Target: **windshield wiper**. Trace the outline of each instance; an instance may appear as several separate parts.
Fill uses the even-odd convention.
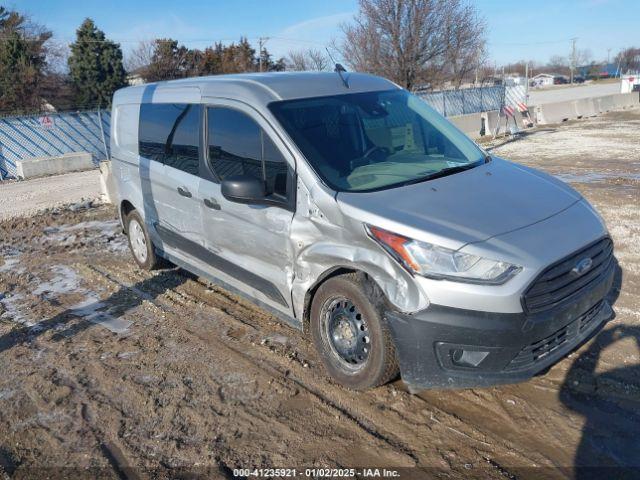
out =
[[[481,160],[482,163],[476,162],[468,164],[451,167],[449,167],[433,173],[429,175],[408,181],[401,184],[403,186],[410,185],[448,176],[454,174],[474,168],[479,165],[485,163],[485,160]]]

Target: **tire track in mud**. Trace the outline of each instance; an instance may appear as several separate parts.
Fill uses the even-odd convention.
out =
[[[388,437],[363,421],[347,409],[341,406],[314,388],[291,376],[288,370],[283,370],[281,366],[264,359],[260,362],[256,359],[216,337],[204,336],[192,328],[187,331],[206,342],[214,341],[217,347],[225,349],[230,353],[244,359],[256,369],[276,379],[289,381],[306,391],[310,396],[336,413],[345,417],[355,426],[374,439],[381,441],[389,447],[410,458],[415,464],[419,463],[418,457],[412,449],[397,440]],[[110,274],[92,265],[90,269],[119,286],[130,290],[156,306],[160,310],[174,315],[180,319],[181,313],[172,306],[168,305],[157,297],[152,296],[129,284],[116,279]],[[197,297],[191,295],[191,300],[185,293],[177,290],[171,290],[185,300],[193,302]],[[244,325],[248,324],[225,310],[228,317]],[[200,314],[198,319],[204,322],[208,321]],[[209,304],[208,307],[219,308],[218,304]],[[251,325],[255,329],[259,329],[255,325]],[[181,304],[187,306],[186,302]]]
[[[190,312],[198,312],[196,328],[188,328],[188,334],[197,336],[201,341],[227,347],[230,356],[242,358],[258,372],[273,378],[283,387],[300,389],[314,401],[332,411],[331,416],[339,417],[352,425],[351,431],[359,431],[373,441],[385,445],[387,450],[394,451],[409,464],[429,467],[439,460],[467,475],[471,473],[461,466],[488,456],[498,463],[514,459],[510,446],[498,440],[494,435],[474,426],[422,399],[396,390],[394,386],[386,386],[371,392],[350,392],[332,383],[321,370],[302,368],[302,362],[293,363],[279,350],[269,357],[269,350],[258,347],[241,350],[232,346],[234,339],[226,337],[219,332],[204,337],[201,332],[210,330],[214,324],[210,319],[229,327],[242,327],[250,330],[239,342],[244,342],[249,335],[268,335],[272,331],[286,329],[287,335],[300,339],[300,333],[252,305],[246,305],[235,299],[233,295],[183,271],[169,271],[167,275],[180,277],[180,281],[167,281],[168,288],[161,282],[153,282],[164,273],[153,276],[137,271],[118,259],[114,262],[107,257],[96,257],[96,262],[88,262],[76,257],[73,266],[90,285],[95,286],[95,280],[111,287],[103,290],[110,292],[124,288],[135,296],[157,308],[159,312],[173,315],[182,329]],[[295,349],[304,352],[305,358],[314,358],[310,344],[304,339]],[[515,459],[522,463],[531,464],[531,458],[519,452]],[[389,408],[380,404],[397,402],[399,397],[403,404]],[[265,425],[279,421],[272,416],[260,422]],[[141,451],[135,449],[123,455],[135,458]],[[464,460],[451,460],[452,451],[457,456],[464,456]],[[428,411],[427,415],[416,414],[413,410],[419,411],[426,407]],[[129,295],[122,295],[119,299],[126,302]],[[282,422],[283,427],[291,429],[291,425]],[[144,289],[136,286],[142,283]]]
[[[139,480],[141,478],[131,466],[132,462],[128,459],[119,443],[113,440],[105,440],[106,436],[101,428],[95,421],[95,416],[92,412],[87,402],[82,402],[81,411],[81,417],[92,433],[96,442],[99,446],[102,453],[105,458],[111,466],[115,474],[120,478],[124,480]],[[74,381],[74,387],[76,391],[82,391],[77,384]],[[86,398],[86,391],[83,392]]]
[[[409,394],[407,399],[414,400],[427,406],[432,410],[430,419],[443,425],[445,429],[478,444],[484,447],[494,447],[499,444],[513,457],[514,450],[512,446],[500,441],[493,435],[470,425],[453,413],[441,409],[419,396]],[[344,410],[337,402],[310,385],[297,378],[289,377],[302,387],[315,394],[324,402],[329,402],[337,408]],[[428,423],[419,421],[415,418],[410,418],[404,414],[405,408],[394,410],[394,414],[409,426],[429,427]],[[360,400],[366,397],[371,402],[371,392],[349,392]],[[189,292],[191,296],[197,299],[210,302],[211,298],[204,298],[196,292]],[[405,430],[394,435],[398,438],[401,438],[411,433]],[[520,458],[533,462],[523,451],[519,451]],[[206,289],[207,284],[198,279],[193,281]],[[246,309],[246,313],[255,315],[255,310],[250,307]],[[375,433],[375,428],[367,423],[362,424],[368,429],[372,429]],[[435,420],[434,413],[443,418],[443,420]],[[420,457],[414,450],[413,456],[417,461]],[[486,442],[487,437],[492,437],[493,443]],[[256,330],[264,330],[264,327],[256,326]],[[390,387],[383,386],[382,389],[388,390]],[[356,419],[358,414],[350,413]],[[240,320],[232,315],[232,320]],[[217,307],[215,303],[210,306]],[[253,361],[260,361],[258,358]],[[342,388],[342,392],[347,391]]]
[[[451,433],[477,445],[474,451],[490,465],[486,458],[496,457],[496,447],[502,450],[500,458],[533,465],[535,461],[523,451],[504,442],[492,434],[470,425],[453,413],[441,409],[419,396],[406,395],[412,402],[422,404],[430,409],[430,423],[404,414],[402,409],[394,409],[393,414],[405,424],[400,432],[382,432],[370,421],[362,419],[362,415],[342,405],[340,401],[331,397],[298,376],[294,377],[290,373],[287,365],[275,364],[264,357],[257,359],[248,354],[233,347],[219,338],[214,338],[217,344],[222,346],[234,354],[245,359],[255,367],[276,378],[280,377],[286,379],[305,391],[319,402],[331,408],[337,413],[348,418],[355,426],[399,452],[405,454],[417,465],[424,465],[422,452],[409,447],[410,442],[398,440],[411,434],[411,427],[438,429]],[[244,316],[256,317],[256,311],[250,307],[246,307],[227,295],[222,295],[225,309],[219,305],[220,295],[216,291],[214,295],[202,295],[211,287],[198,279],[188,277],[199,289],[189,288],[188,282],[153,296],[136,288],[130,282],[139,282],[146,277],[130,271],[116,271],[115,275],[127,278],[125,281],[115,278],[114,274],[92,266],[93,271],[124,288],[130,289],[143,298],[156,304],[159,309],[167,311],[179,317],[183,315],[172,306],[166,306],[166,302],[161,300],[163,305],[158,305],[158,299],[165,295],[178,305],[192,309],[204,305],[227,314],[219,321],[229,319],[244,326],[250,326],[253,331],[266,333],[263,325],[255,324],[239,318],[240,313]],[[360,401],[366,396],[368,401],[372,403],[370,392],[357,392]],[[213,340],[211,337],[203,337],[196,331],[189,331],[205,341]],[[262,314],[262,321],[272,319],[268,314]],[[392,387],[382,387],[387,395]],[[507,468],[501,466],[502,472],[508,472]],[[499,464],[498,460],[491,458],[492,462]],[[279,323],[276,319],[269,323]],[[200,290],[195,293],[187,290]],[[442,459],[447,456],[441,453]],[[176,276],[182,274],[175,271]],[[200,318],[206,323],[205,317]]]
[[[248,343],[253,338],[267,335],[274,331],[281,331],[298,342],[294,347],[294,353],[302,354],[305,359],[317,359],[310,344],[298,331],[291,329],[267,313],[223,290],[184,271],[163,271],[151,275],[138,271],[121,258],[104,255],[89,248],[74,255],[73,267],[87,280],[89,286],[99,286],[101,282],[110,288],[96,290],[110,293],[126,284],[128,292],[141,300],[136,305],[148,302],[161,316],[169,305],[174,322],[182,328],[188,323],[191,312],[199,312],[195,327],[185,329],[189,335],[194,335],[202,342],[220,344],[230,348],[229,356],[244,359],[259,375],[271,377],[284,388],[301,390],[312,401],[329,410],[332,417],[337,416],[351,425],[350,429],[395,452],[408,463],[431,467],[439,461],[466,475],[470,473],[461,466],[468,462],[486,462],[485,456],[500,464],[531,464],[535,461],[520,448],[516,452],[493,431],[468,421],[446,407],[396,389],[396,386],[386,386],[370,392],[350,392],[332,383],[317,364],[308,369],[303,367],[304,362],[288,356],[279,347],[273,350],[253,344],[250,348]],[[259,410],[248,413],[239,408],[237,413],[246,416],[256,415],[262,418],[261,423],[269,429],[269,423],[280,422],[284,429],[298,428],[271,416],[265,419]],[[237,338],[216,330],[213,325],[222,325],[231,329],[245,329],[249,331]],[[64,263],[67,252],[60,252],[48,261]],[[120,295],[117,300],[126,304],[130,295]],[[38,255],[38,250],[30,249],[25,255]],[[273,370],[258,369],[266,365]],[[110,402],[109,398],[102,398],[102,402]]]

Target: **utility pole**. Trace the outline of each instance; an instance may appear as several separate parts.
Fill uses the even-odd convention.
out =
[[[528,105],[529,93],[529,63],[530,62],[526,61],[525,66],[525,83],[526,81],[525,88],[525,97],[527,105]]]
[[[263,53],[263,47],[265,43],[269,40],[269,37],[259,37],[259,71],[262,72],[263,65],[262,57],[263,59],[262,51]]]
[[[574,82],[574,71],[576,67],[576,45],[577,37],[571,38],[572,44],[571,64],[570,69],[570,83],[573,84]]]
[[[607,48],[607,66],[610,62],[610,54],[611,48]]]
[[[474,86],[477,86],[479,78],[479,71],[481,60],[481,47],[478,47],[476,54],[476,62],[475,75],[475,79]]]

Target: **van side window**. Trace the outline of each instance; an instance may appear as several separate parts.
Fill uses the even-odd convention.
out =
[[[185,104],[153,104],[147,103],[140,106],[139,135],[139,154],[143,157],[161,162],[168,166],[196,175],[199,173],[199,126],[200,122],[199,105]]]
[[[229,176],[243,174],[250,175],[265,181],[267,193],[287,197],[287,177],[289,173],[288,165],[280,152],[265,132],[255,121],[245,114],[237,110],[223,107],[213,107],[208,109],[208,141],[209,159],[211,166],[221,180]]]

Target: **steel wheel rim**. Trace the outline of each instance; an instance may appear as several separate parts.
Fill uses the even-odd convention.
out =
[[[363,315],[352,301],[344,297],[335,297],[325,302],[322,318],[323,322],[322,334],[332,353],[342,366],[351,371],[361,370],[366,365],[369,358],[371,347],[368,326]]]
[[[132,219],[129,225],[129,235],[130,243],[133,253],[137,260],[141,263],[145,263],[147,259],[147,249],[146,238],[143,229],[137,220]]]

